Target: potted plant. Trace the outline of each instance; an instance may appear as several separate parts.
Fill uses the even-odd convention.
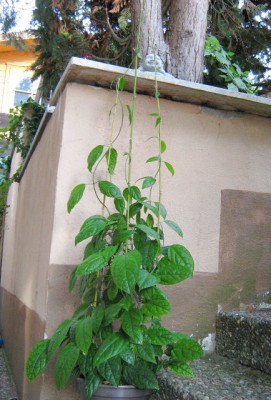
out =
[[[180,244],[165,246],[163,228],[166,224],[182,237],[182,231],[176,223],[167,219],[167,212],[162,203],[162,184],[161,173],[163,166],[173,174],[174,170],[171,164],[163,159],[167,147],[161,136],[161,117],[157,79],[155,81],[156,112],[150,115],[155,119],[157,146],[157,155],[148,158],[147,163],[157,163],[157,171],[154,176],[146,176],[142,178],[142,188],[131,184],[137,72],[137,63],[135,70],[132,104],[127,106],[130,126],[129,149],[127,153],[127,165],[125,187],[121,189],[111,181],[117,164],[118,154],[112,139],[107,147],[99,145],[90,151],[87,162],[87,167],[92,176],[94,192],[103,206],[101,215],[93,215],[86,219],[75,239],[75,244],[88,240],[82,262],[74,268],[70,280],[70,291],[77,285],[81,301],[71,318],[62,322],[50,339],[42,339],[31,351],[26,366],[26,373],[30,382],[34,379],[46,368],[49,361],[57,354],[54,370],[55,384],[59,390],[73,377],[78,377],[82,399],[149,398],[152,390],[159,388],[157,373],[163,368],[168,368],[180,375],[192,376],[192,371],[187,362],[201,356],[203,352],[199,344],[187,335],[171,331],[162,326],[161,317],[171,311],[169,299],[159,286],[176,284],[192,276],[194,264],[192,257],[187,249]],[[79,184],[72,190],[68,203],[68,213],[80,202],[86,188],[86,184]],[[120,104],[119,96],[125,85],[125,77],[118,79],[116,100],[113,115]],[[103,161],[106,166],[106,176],[104,180],[96,181],[96,171]],[[154,203],[145,193],[152,190],[154,184],[158,184],[158,199]],[[106,202],[110,199],[110,207]]]

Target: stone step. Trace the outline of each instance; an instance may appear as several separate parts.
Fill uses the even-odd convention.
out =
[[[0,400],[17,400],[18,398],[16,390],[12,376],[8,363],[5,353],[3,349],[4,348],[0,348]]]
[[[183,378],[178,376],[171,372],[165,371],[161,372],[159,378],[160,390],[153,395],[152,400],[271,400],[271,376],[251,368],[242,366],[239,362],[215,354],[209,357],[206,357],[191,364],[195,377],[193,378]]]
[[[236,312],[221,312],[217,315],[216,322],[216,353],[229,358],[238,360],[241,364],[255,368],[268,374],[271,374],[271,312],[257,311],[251,312],[240,311]]]

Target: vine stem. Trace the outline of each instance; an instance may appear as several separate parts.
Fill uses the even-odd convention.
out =
[[[117,84],[116,91],[116,95],[114,104],[111,110],[112,112],[112,120],[109,141],[108,158],[107,165],[110,165],[110,161],[112,149],[113,144],[116,139],[117,138],[113,139],[115,128],[116,111],[119,103],[119,91],[118,86]],[[102,294],[104,289],[104,283],[102,279],[100,287],[98,281],[95,290],[94,303],[94,307],[96,307],[98,303],[98,297],[102,298]],[[105,209],[109,212],[108,208],[106,206],[106,195],[103,195],[103,197],[102,201],[98,198],[97,193],[96,195],[98,199],[102,203],[102,214],[104,217]],[[105,180],[111,179],[111,174],[107,167],[106,169]],[[104,267],[102,270],[97,272],[97,278],[98,280],[100,275],[104,275]],[[118,132],[117,137],[119,136],[120,132]],[[93,182],[93,186],[95,190],[95,186]],[[122,125],[122,120],[121,122],[121,127]]]
[[[135,55],[134,69],[133,90],[132,103],[130,113],[130,128],[129,139],[128,160],[127,183],[128,188],[127,207],[127,219],[126,217],[127,225],[127,230],[129,227],[130,214],[131,196],[129,190],[131,186],[132,172],[133,145],[134,135],[134,116],[136,103],[137,87],[138,70],[139,56],[139,47],[141,31],[142,17],[142,12],[139,21],[139,25],[138,27],[136,44]],[[126,253],[128,252],[129,240],[126,240]]]
[[[159,119],[158,130],[158,154],[159,158],[158,167],[158,222],[157,220],[158,226],[158,235],[160,232],[161,210],[162,194],[162,163],[161,142],[162,138],[161,125],[161,110],[159,97],[158,82],[157,77],[156,58],[155,61],[155,95],[157,107],[157,114],[159,115],[160,121]]]

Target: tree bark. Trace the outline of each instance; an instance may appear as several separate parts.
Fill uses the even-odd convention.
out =
[[[140,17],[142,21],[141,26],[141,32],[140,49],[141,59],[144,60],[147,54],[151,54],[151,53],[159,55],[164,64],[167,56],[167,46],[165,42],[163,28],[162,23],[161,0],[132,0],[132,4],[133,26],[132,30],[133,34],[133,50],[136,46],[136,37],[139,27]]]
[[[159,55],[163,62],[167,72],[178,78],[201,83],[203,75],[203,62],[209,0],[171,0],[169,12],[170,17],[166,34],[164,35],[162,20],[162,0],[132,0],[133,30],[133,36],[135,38],[141,14],[142,19],[140,48],[142,59],[148,54],[153,53]],[[135,41],[133,45],[135,48]]]
[[[166,35],[169,47],[170,59],[169,63],[167,66],[167,71],[177,78],[198,82],[202,82],[203,72],[203,63],[205,40],[207,25],[207,17],[209,2],[209,0],[175,0],[171,2],[169,25],[169,28]]]

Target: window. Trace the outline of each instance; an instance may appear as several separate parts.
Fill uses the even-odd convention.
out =
[[[15,91],[14,104],[16,106],[20,104],[21,102],[25,102],[29,97],[33,97],[35,88],[34,90],[34,88],[30,78],[26,77],[26,78],[21,79],[16,87]]]

